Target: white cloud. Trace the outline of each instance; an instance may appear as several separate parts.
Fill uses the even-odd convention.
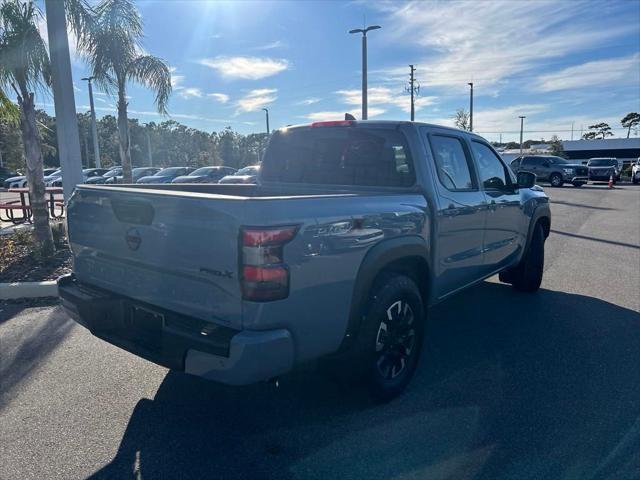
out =
[[[223,104],[228,102],[230,98],[229,95],[222,93],[210,93],[206,96],[212,98],[216,101]]]
[[[273,102],[277,99],[276,92],[277,94],[277,89],[262,88],[264,89],[255,89],[250,91],[243,97],[236,102],[237,109],[236,113],[245,112],[250,112],[258,110]]]
[[[277,40],[272,42],[271,42],[261,46],[255,47],[254,51],[255,50],[261,50],[259,51],[270,50],[280,48],[285,48],[289,46],[281,40]]]
[[[376,105],[385,106],[394,106],[399,108],[406,112],[410,112],[410,97],[406,94],[400,94],[389,88],[385,87],[372,87],[368,89],[368,96],[369,114]],[[361,96],[362,94],[360,89],[351,89],[349,90],[340,90],[335,92],[342,97],[342,101],[348,105],[357,106],[361,106]],[[434,103],[437,97],[428,96],[426,97],[417,97],[415,100],[415,108],[417,112],[423,107]]]
[[[185,87],[180,89],[179,89],[178,93],[181,97],[186,99],[195,98],[201,98],[203,95],[202,91],[198,88],[192,87]]]
[[[592,5],[588,3],[547,1],[525,2],[434,2],[427,5],[419,0],[400,6],[393,2],[375,4],[389,15],[384,32],[396,40],[404,42],[408,38],[427,53],[418,63],[417,77],[423,86],[453,87],[461,92],[467,89],[467,82],[472,81],[485,90],[498,86],[508,78],[542,66],[552,64],[566,55],[602,46],[606,41],[616,37],[634,34],[636,27],[631,23],[614,28],[596,28],[588,15],[577,15],[580,10],[590,10]],[[395,80],[406,81],[407,69],[404,65],[381,72]]]
[[[640,85],[640,54],[635,54],[626,57],[588,62],[583,64],[569,67],[553,73],[539,76],[536,82],[535,89],[545,92],[607,85],[633,84]]]
[[[264,57],[260,57],[238,56],[234,57],[219,56],[211,59],[203,59],[199,61],[200,64],[216,70],[222,76],[230,79],[235,78],[256,80],[275,75],[289,68],[289,62],[284,59],[275,59]]]
[[[318,98],[312,97],[303,100],[299,102],[297,102],[297,105],[302,105],[307,106],[320,102],[320,99]]]

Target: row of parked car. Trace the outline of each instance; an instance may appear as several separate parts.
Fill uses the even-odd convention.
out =
[[[259,164],[237,170],[233,168],[224,166],[212,166],[195,169],[188,167],[170,167],[166,168],[148,167],[132,168],[133,183],[155,184],[168,183],[215,183],[246,184],[255,183],[260,168]],[[122,183],[123,179],[122,167],[118,166],[110,169],[100,168],[93,168],[83,169],[83,181],[87,184],[115,184]],[[50,187],[62,186],[62,170],[58,168],[44,169],[44,176],[45,186]],[[3,183],[4,188],[25,188],[27,184],[26,176],[13,174],[7,171]]]
[[[560,187],[567,182],[576,187],[580,187],[590,181],[608,181],[612,179],[614,183],[620,180],[623,165],[621,161],[615,158],[591,158],[585,164],[555,156],[521,156],[511,161],[510,165],[514,172],[530,172],[535,174],[538,181],[548,182],[554,187]],[[640,157],[633,165],[631,175],[634,184],[640,182]]]

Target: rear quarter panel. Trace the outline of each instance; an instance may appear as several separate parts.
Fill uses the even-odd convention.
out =
[[[305,361],[338,350],[347,328],[355,283],[360,266],[366,253],[375,245],[385,240],[408,235],[417,235],[427,239],[428,221],[427,204],[424,196],[416,193],[346,195],[339,197],[313,198],[289,200],[254,200],[244,219],[246,225],[264,225],[264,219],[269,219],[269,225],[299,225],[300,229],[294,240],[285,247],[285,260],[290,270],[290,296],[283,300],[265,303],[243,302],[243,328],[251,329],[287,328],[294,336],[296,348],[296,362]]]

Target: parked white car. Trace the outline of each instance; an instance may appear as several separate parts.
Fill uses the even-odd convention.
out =
[[[632,163],[631,179],[632,179],[633,184],[638,184],[640,181],[640,156],[636,161]]]
[[[23,188],[27,187],[27,180],[25,175],[19,175],[21,176],[12,177],[5,180],[4,185],[6,189],[13,188]],[[56,171],[56,168],[49,168],[44,170],[44,176],[46,177],[50,175]]]

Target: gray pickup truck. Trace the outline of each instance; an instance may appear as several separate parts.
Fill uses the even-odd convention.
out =
[[[537,291],[543,275],[544,243],[551,227],[548,197],[535,184],[535,175],[523,172],[516,177],[485,139],[468,132],[421,123],[370,121],[337,121],[285,128],[274,133],[265,154],[257,185],[173,184],[164,185],[78,186],[68,205],[68,230],[74,261],[74,273],[59,280],[61,302],[72,317],[98,337],[166,367],[227,384],[240,385],[276,378],[301,364],[321,358],[355,372],[378,398],[389,399],[400,393],[410,381],[418,361],[428,307],[494,274],[521,291]]]

